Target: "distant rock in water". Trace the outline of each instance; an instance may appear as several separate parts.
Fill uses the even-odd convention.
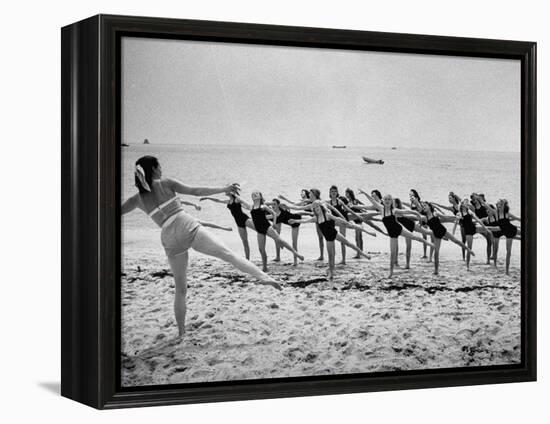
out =
[[[144,144],[150,144],[149,140],[148,139],[144,139],[143,145]]]

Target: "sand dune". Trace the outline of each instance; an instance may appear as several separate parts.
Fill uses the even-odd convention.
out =
[[[182,340],[176,339],[177,331],[173,314],[173,279],[164,260],[125,260],[122,284],[122,385],[127,386],[321,375],[384,371],[510,364],[520,362],[520,274],[518,266],[512,267],[509,278],[501,269],[475,263],[469,273],[461,260],[442,260],[440,276],[432,276],[433,266],[416,258],[410,270],[398,269],[393,279],[386,279],[389,257],[385,254],[373,255],[372,261],[350,260],[347,266],[338,268],[335,281],[326,280],[326,264],[308,261],[295,268],[290,263],[270,264],[270,272],[284,284],[283,292],[259,285],[222,262],[194,254],[189,272],[188,308],[186,334]]]

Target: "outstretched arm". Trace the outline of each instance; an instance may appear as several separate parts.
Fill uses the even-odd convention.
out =
[[[201,210],[201,206],[198,205],[191,202],[187,202],[187,201],[180,199],[180,202],[185,205],[194,207],[197,211],[199,211]]]
[[[509,213],[508,212],[508,216],[511,221],[513,220],[517,221],[521,221],[521,218]]]
[[[216,203],[224,204],[228,204],[228,200],[224,200],[211,197],[202,197],[198,200],[201,201],[209,200]]]
[[[394,214],[397,216],[403,216],[414,217],[419,220],[422,218],[422,215],[416,211],[412,210],[406,210],[402,209],[394,208]]]
[[[139,207],[138,195],[134,195],[128,199],[122,204],[121,209],[121,214],[123,215],[128,213]]]
[[[451,207],[446,206],[439,204],[435,202],[432,202],[433,205],[441,209],[446,210],[452,212],[453,212],[453,208]]]
[[[236,183],[221,187],[208,187],[192,186],[188,186],[174,179],[167,179],[169,186],[174,192],[186,195],[201,196],[208,196],[216,194],[225,193],[227,194],[232,193],[238,193],[240,186]]]
[[[361,190],[360,189],[360,193],[364,194],[367,198],[372,204],[373,206],[381,212],[383,211],[383,207],[381,203],[377,201],[371,196],[367,193]]]
[[[302,200],[298,202],[291,201],[291,200],[282,195],[278,195],[278,198],[293,205],[298,206],[304,206],[307,202],[303,200]]]
[[[339,217],[343,219],[344,217],[340,212],[339,210],[334,207],[333,207],[328,201],[324,203],[331,212],[332,213],[336,214]]]

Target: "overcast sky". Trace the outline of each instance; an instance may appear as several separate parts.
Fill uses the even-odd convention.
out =
[[[122,48],[123,142],[140,143],[146,138],[153,143],[189,144],[308,145],[328,146],[333,144],[503,151],[520,151],[520,61],[286,47],[132,38],[123,38]]]

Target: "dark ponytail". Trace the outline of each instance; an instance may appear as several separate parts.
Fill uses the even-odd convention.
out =
[[[143,156],[137,160],[135,164],[136,168],[135,173],[135,185],[138,189],[141,194],[149,192],[152,186],[153,176],[153,170],[158,168],[159,164],[158,159],[153,156]],[[138,175],[141,170],[143,170],[145,182],[149,185],[149,190],[143,185]]]

